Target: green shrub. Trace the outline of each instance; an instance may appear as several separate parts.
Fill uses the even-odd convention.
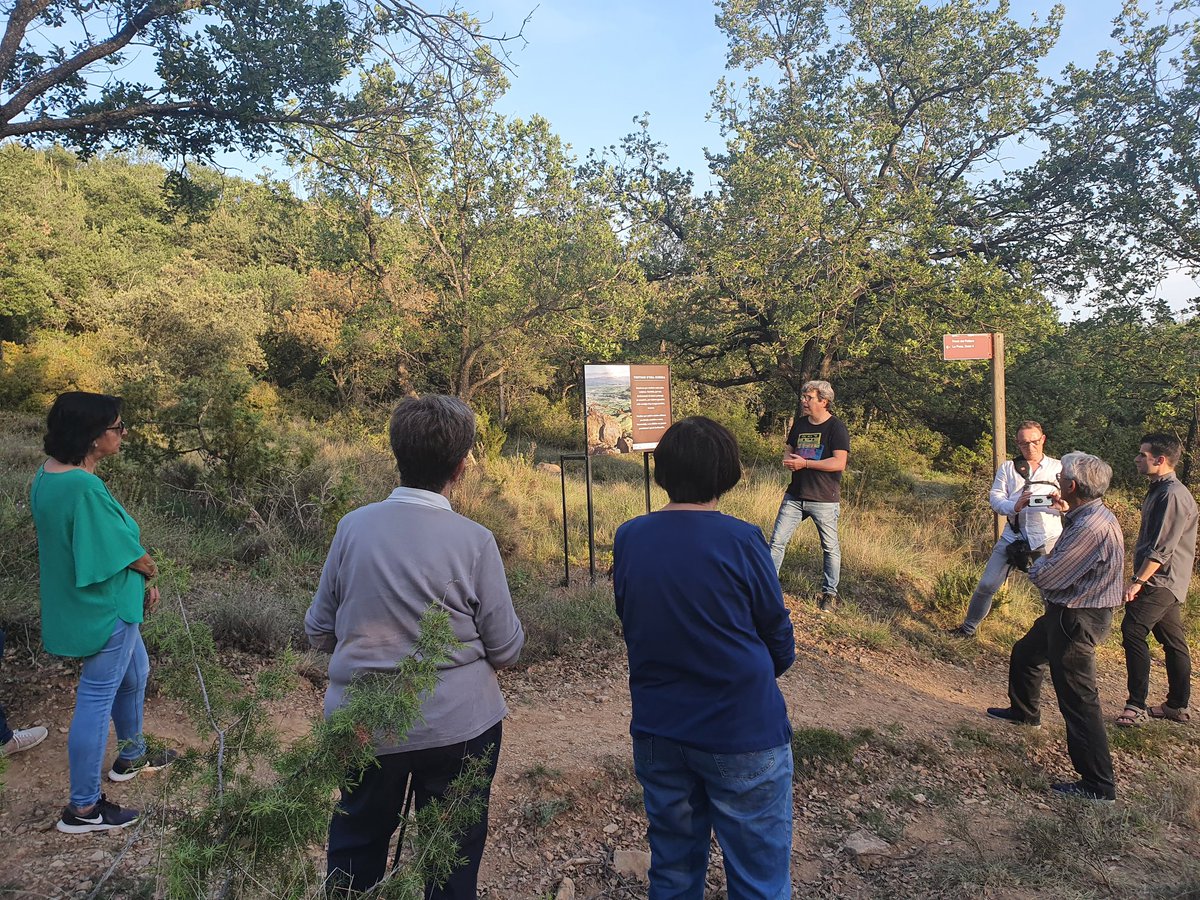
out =
[[[882,619],[860,610],[857,603],[845,603],[837,616],[824,617],[820,623],[828,635],[843,638],[873,649],[881,650],[894,646],[897,640],[890,619]]]
[[[934,587],[932,601],[933,608],[937,613],[960,615],[964,613],[979,579],[979,573],[974,567],[958,564],[953,564],[938,574]]]
[[[287,596],[279,594],[270,582],[255,579],[250,581],[240,580],[238,584],[204,597],[197,613],[199,619],[207,625],[219,646],[267,656],[272,656],[291,646],[305,646],[307,642],[303,630],[303,617],[311,599],[311,595]]]
[[[917,433],[894,433],[877,429],[866,435],[853,435],[852,448],[843,490],[849,496],[860,500],[864,495],[886,496],[910,491],[915,483],[915,474],[928,470],[931,458],[921,454],[918,448],[928,441],[914,445]]]
[[[858,729],[848,737],[831,729],[819,728],[801,728],[794,730],[792,738],[792,748],[795,772],[799,776],[810,775],[823,764],[832,765],[847,764],[853,761],[855,750],[870,739],[872,732],[868,729]]]
[[[761,401],[752,391],[720,390],[679,382],[672,385],[674,414],[676,420],[697,414],[712,419],[728,429],[736,438],[743,462],[748,465],[758,465],[776,461],[782,454],[785,436],[781,429],[778,434],[763,434],[760,429]]]
[[[604,584],[566,589],[549,587],[543,582],[513,583],[515,608],[526,632],[526,641],[521,657],[522,663],[528,664],[583,648],[612,649],[620,646],[621,637],[610,585]]]
[[[500,424],[494,423],[486,410],[480,409],[475,411],[476,421],[476,436],[475,451],[479,458],[489,463],[499,459],[508,438],[506,431]]]
[[[991,472],[992,460],[990,449],[971,448],[963,446],[954,447],[947,456],[945,464],[949,471],[960,475],[977,476],[985,476]]]
[[[527,801],[521,808],[521,817],[526,825],[535,829],[544,828],[562,813],[572,809],[573,803],[568,798],[555,797]]]
[[[5,342],[0,357],[0,407],[43,413],[59,393],[69,390],[102,391],[111,388],[114,378],[109,358],[109,347],[104,338],[97,334],[69,335],[54,331],[43,331],[35,334],[27,344],[21,345]]]
[[[560,450],[582,450],[584,439],[584,424],[579,404],[571,400],[551,401],[541,394],[531,393],[512,405],[506,425],[507,431],[520,443],[531,442]]]

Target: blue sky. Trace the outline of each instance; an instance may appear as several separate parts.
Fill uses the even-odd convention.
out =
[[[522,117],[539,112],[582,159],[589,148],[607,146],[634,129],[633,117],[649,111],[652,135],[666,145],[674,165],[693,171],[702,190],[709,183],[703,148],[720,149],[722,141],[716,124],[707,120],[711,105],[710,94],[725,71],[726,42],[714,23],[716,5],[700,0],[545,0],[534,9],[527,0],[491,0],[492,31],[517,31],[525,15],[531,16],[524,29],[525,47],[513,42],[511,88],[501,103],[502,110]],[[1074,0],[1065,13],[1062,38],[1046,65],[1046,74],[1055,74],[1071,61],[1087,65],[1108,41],[1112,18],[1120,11],[1120,0]],[[1035,12],[1043,22],[1053,3],[1014,0],[1011,15],[1025,24]]]

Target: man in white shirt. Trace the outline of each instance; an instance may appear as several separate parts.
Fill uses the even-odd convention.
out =
[[[1025,420],[1017,430],[1016,441],[1022,460],[1008,460],[998,470],[989,494],[989,502],[994,511],[1008,520],[994,548],[972,597],[963,623],[951,631],[952,636],[973,638],[980,624],[990,611],[994,595],[1000,590],[1015,567],[1010,558],[1010,545],[1019,540],[1025,540],[1034,557],[1049,554],[1062,531],[1061,512],[1049,502],[1050,494],[1057,491],[1057,477],[1061,470],[1060,461],[1044,455],[1045,435],[1040,423]]]

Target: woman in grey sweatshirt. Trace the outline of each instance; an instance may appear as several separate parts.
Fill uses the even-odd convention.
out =
[[[391,417],[390,437],[402,484],[386,500],[356,509],[340,521],[312,604],[304,620],[311,645],[331,653],[325,715],[341,706],[347,685],[358,674],[390,670],[413,649],[423,612],[435,602],[447,611],[459,645],[422,710],[422,718],[398,744],[376,747],[380,766],[363,772],[356,787],[344,791],[331,823],[327,863],[331,884],[362,892],[384,876],[391,837],[398,824],[408,780],[412,779],[418,809],[443,795],[468,758],[490,755],[488,785],[481,789],[486,808],[480,822],[460,838],[460,853],[466,860],[441,888],[430,887],[430,898],[474,898],[487,827],[486,800],[500,749],[501,723],[507,712],[495,671],[516,662],[525,636],[514,610],[496,542],[488,529],[452,510],[446,495],[464,472],[475,435],[474,415],[463,401],[445,395],[403,400]]]

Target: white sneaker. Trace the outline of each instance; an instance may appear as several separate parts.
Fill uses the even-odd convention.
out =
[[[0,755],[9,756],[15,753],[33,748],[45,740],[48,735],[48,730],[44,727],[39,726],[21,730],[14,730],[11,739],[0,747]]]

